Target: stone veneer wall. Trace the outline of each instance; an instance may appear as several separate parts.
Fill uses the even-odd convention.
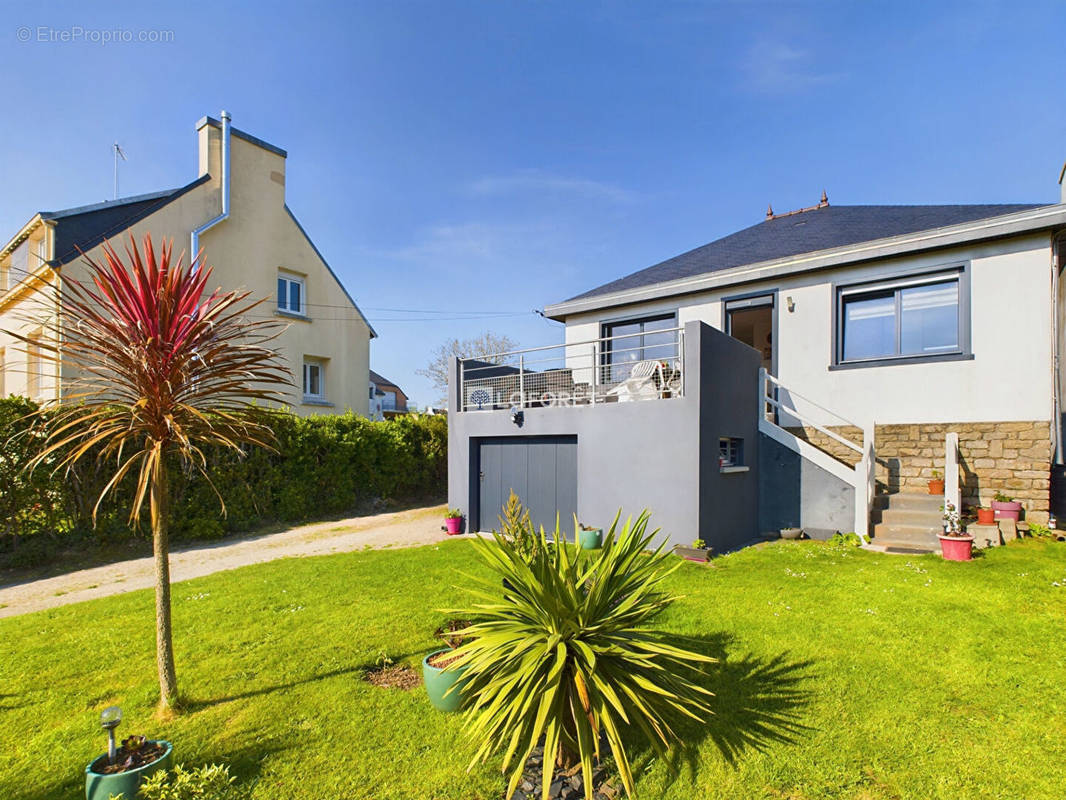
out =
[[[934,468],[944,472],[945,436],[950,431],[958,432],[963,505],[988,505],[997,489],[1023,503],[1025,519],[1046,524],[1048,518],[1051,447],[1049,421],[942,424],[903,424],[877,425],[875,432],[878,489],[882,491],[925,492]],[[853,465],[860,459],[857,453],[813,428],[788,428],[793,433],[844,462]],[[862,437],[861,429],[834,425],[830,430],[859,444]]]

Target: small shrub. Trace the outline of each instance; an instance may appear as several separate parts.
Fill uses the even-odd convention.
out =
[[[1036,538],[1054,538],[1054,535],[1052,531],[1049,527],[1039,523],[1029,522],[1029,534]]]
[[[169,771],[160,771],[144,780],[137,796],[143,800],[224,800],[232,795],[231,789],[235,779],[231,777],[227,766],[212,764],[189,770],[180,765]]]
[[[837,532],[826,541],[828,545],[836,547],[858,547],[862,545],[862,540],[857,533],[851,532],[845,533]]]

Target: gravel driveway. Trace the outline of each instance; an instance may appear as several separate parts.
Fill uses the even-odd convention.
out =
[[[447,537],[442,530],[444,505],[310,524],[275,533],[183,548],[170,553],[172,583],[244,566],[284,558],[321,555],[372,548],[407,547],[439,542]],[[149,557],[129,560],[39,580],[0,587],[0,619],[82,601],[153,587],[154,583],[153,559]]]

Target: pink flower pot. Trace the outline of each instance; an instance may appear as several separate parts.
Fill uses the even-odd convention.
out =
[[[1017,521],[1022,507],[1020,502],[1000,502],[994,501],[990,504],[995,513],[995,519],[1011,519]]]
[[[943,558],[946,560],[959,561],[967,561],[972,560],[972,551],[973,537],[947,537],[940,535],[938,537],[941,545]]]
[[[446,518],[446,523],[447,533],[450,535],[454,535],[460,533],[462,518],[460,517],[456,517],[454,518]]]

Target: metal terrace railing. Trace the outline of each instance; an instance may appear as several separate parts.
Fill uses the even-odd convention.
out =
[[[680,327],[486,355],[474,358],[460,359],[458,373],[460,411],[505,410],[544,407],[590,406],[601,403],[664,399],[684,396],[684,335]]]

